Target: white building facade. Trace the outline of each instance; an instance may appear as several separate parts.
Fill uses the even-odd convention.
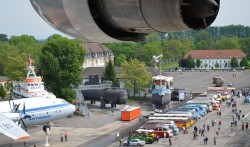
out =
[[[108,62],[109,58],[110,57],[113,62],[114,60],[114,56],[112,51],[104,46],[104,45],[96,43],[91,43],[89,44],[85,44],[84,47],[86,50],[86,54],[83,65],[83,68],[92,67],[105,67],[107,62]]]
[[[195,69],[229,69],[231,68],[230,63],[232,58],[234,57],[237,59],[238,63],[238,67],[240,67],[240,63],[243,57],[245,57],[245,54],[240,50],[233,49],[235,50],[192,50],[185,54],[184,59],[187,59],[190,54],[196,63],[197,59],[200,59],[201,62],[200,67],[197,67],[195,63]]]

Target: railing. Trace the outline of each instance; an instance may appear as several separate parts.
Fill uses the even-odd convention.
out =
[[[112,88],[112,84],[101,84],[97,85],[81,85],[77,88],[82,90],[95,89],[99,89]]]

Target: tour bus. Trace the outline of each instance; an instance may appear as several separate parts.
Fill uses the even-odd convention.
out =
[[[204,100],[196,100],[198,101],[207,102],[211,103],[213,110],[217,110],[220,109],[221,104],[220,103],[220,102],[213,100],[209,99],[211,100],[207,99],[202,99]]]
[[[179,129],[174,122],[174,121],[160,120],[149,120],[151,121],[147,121],[146,124],[162,124],[168,126],[169,126],[170,129],[172,129],[174,135],[180,134],[179,133]]]
[[[142,129],[149,130],[155,130],[151,133],[153,133],[157,135],[162,138],[164,138],[164,133],[166,136],[167,137],[173,136],[173,132],[170,128],[170,127],[163,124],[146,124],[140,127],[141,131]]]
[[[206,105],[207,107],[207,109],[210,113],[213,109],[212,104],[210,102],[198,101],[188,101],[187,104],[191,104],[200,105]]]
[[[200,110],[201,112],[202,113],[205,115],[206,115],[208,111],[207,110],[204,106],[200,105],[195,105],[187,104],[189,105],[184,105],[184,107],[186,107],[197,108],[199,112]]]
[[[232,91],[236,89],[231,87],[230,88],[228,87],[208,87],[207,89],[207,93],[212,94],[219,94],[217,95],[223,99],[223,101],[229,99],[231,96],[232,98]]]
[[[201,118],[202,117],[200,113],[198,111],[197,113],[195,109],[180,107],[179,107],[174,110],[172,111],[180,111],[192,113],[192,119],[197,120]],[[172,112],[171,110],[170,112]]]
[[[213,100],[218,102],[216,103],[220,103],[219,104],[222,102],[222,98],[218,98],[218,95],[216,94],[209,94],[205,93],[203,94],[202,94],[196,97],[197,100]]]
[[[184,128],[189,128],[191,125],[191,118],[185,117],[150,117],[147,119],[152,120],[163,120],[174,121],[177,127],[181,129],[181,128],[186,127]]]
[[[193,118],[192,120],[192,114],[188,113],[190,114],[175,114],[171,113],[173,114],[169,113],[164,113],[166,114],[155,114],[152,116],[159,117],[186,117],[190,118],[190,125],[193,125],[195,121],[194,120]]]
[[[205,115],[204,111],[202,110],[198,107],[190,107],[192,106],[189,107],[185,105],[181,107],[176,108],[179,109],[180,108],[184,108],[192,110],[194,109],[195,111],[196,112],[202,117],[206,116]]]

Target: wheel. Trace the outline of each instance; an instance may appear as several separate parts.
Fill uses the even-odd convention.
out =
[[[142,146],[138,143],[137,146],[138,147]]]
[[[127,143],[124,143],[124,146],[128,146]]]

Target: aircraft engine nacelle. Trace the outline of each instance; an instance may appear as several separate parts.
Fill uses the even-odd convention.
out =
[[[53,27],[58,30],[73,37],[91,42],[97,42],[101,43],[125,41],[140,41],[144,39],[146,35],[152,32],[170,32],[187,30],[192,29],[196,30],[205,29],[213,23],[219,11],[220,4],[220,0],[30,0],[32,5],[38,14],[48,23]]]

